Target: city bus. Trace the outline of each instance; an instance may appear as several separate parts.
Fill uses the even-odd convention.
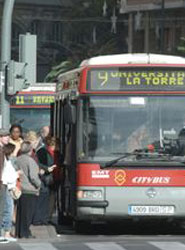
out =
[[[78,68],[62,74],[58,78],[54,108],[53,132],[61,141],[61,152],[64,156],[63,207],[63,214],[72,218],[79,229],[85,222],[110,221],[139,218],[178,219],[185,217],[185,190],[185,63],[185,59],[181,57],[155,54],[120,54],[95,57],[82,62]]]
[[[22,127],[24,132],[26,132],[30,130],[33,130],[37,132],[39,131],[41,127],[50,125],[50,107],[53,102],[54,104],[55,92],[55,83],[39,83],[32,85],[23,91],[19,92],[11,98],[10,103],[10,120],[11,124],[20,124]]]

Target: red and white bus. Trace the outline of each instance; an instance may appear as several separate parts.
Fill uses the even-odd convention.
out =
[[[33,130],[38,132],[41,127],[50,125],[50,105],[54,102],[55,94],[55,88],[56,84],[54,83],[38,83],[36,84],[31,86],[27,89],[13,96],[10,102],[10,120],[11,124],[20,124],[25,132],[29,130]]]
[[[185,151],[185,108],[185,59],[180,57],[163,55],[147,54],[123,54],[121,55],[99,56],[82,62],[79,68],[60,75],[56,89],[56,98],[54,108],[54,117],[53,126],[55,135],[61,139],[61,149],[64,156],[65,175],[64,186],[64,215],[72,216],[78,225],[82,222],[95,220],[102,221],[133,218],[185,218],[185,193],[185,163],[184,159]]]

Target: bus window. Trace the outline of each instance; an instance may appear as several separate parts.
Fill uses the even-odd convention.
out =
[[[122,154],[128,152],[132,152],[135,150],[143,150],[147,148],[147,145],[152,144],[156,142],[160,142],[161,130],[166,139],[171,131],[176,134],[176,139],[179,132],[183,125],[184,112],[183,108],[185,104],[184,98],[180,97],[167,97],[163,98],[159,97],[151,97],[149,98],[145,97],[143,103],[132,103],[129,97],[93,97],[84,98],[82,101],[82,131],[81,136],[83,137],[78,141],[82,141],[82,148],[79,148],[81,155],[88,159],[93,159],[110,157],[114,158],[116,154]]]
[[[13,123],[19,124],[23,127],[23,131],[26,132],[30,130],[39,131],[41,127],[50,125],[50,109],[34,109],[28,108],[26,109],[11,109],[11,115],[10,120],[11,124],[15,124]]]

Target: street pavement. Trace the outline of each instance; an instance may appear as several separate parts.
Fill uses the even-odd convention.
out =
[[[57,233],[54,226],[42,226],[32,227],[32,231],[35,236],[36,234],[36,239],[19,239],[16,243],[0,244],[0,250],[185,250],[185,229],[182,227],[180,231],[178,226],[171,224],[167,224],[162,226],[161,224],[157,225],[150,223],[148,226],[148,223],[144,224],[136,223],[129,227],[125,224],[121,226],[122,225],[115,225],[115,228],[109,225],[95,226],[88,233],[78,234],[70,227],[62,227],[58,229]],[[121,227],[125,225],[125,228]],[[143,225],[143,228],[140,226]]]
[[[59,239],[52,242],[33,242],[35,241],[29,242],[22,242],[12,243],[0,245],[0,249],[5,250],[185,250],[185,242],[184,237],[170,237],[172,236],[164,237],[161,236],[157,237],[150,237],[147,239],[142,239],[142,237],[128,237],[125,236],[121,238],[108,238],[101,237],[91,238],[85,239],[87,240],[82,239],[76,242],[72,241],[66,241],[62,239]]]

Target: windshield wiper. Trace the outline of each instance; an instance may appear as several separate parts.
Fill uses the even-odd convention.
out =
[[[126,152],[128,153],[124,153],[122,156],[111,161],[109,161],[103,164],[101,164],[101,168],[105,168],[110,167],[118,162],[123,159],[129,157],[127,156],[131,156],[135,155],[134,152],[130,153]]]
[[[101,168],[106,168],[111,167],[118,162],[123,159],[131,156],[136,156],[136,160],[143,159],[143,155],[144,156],[148,157],[145,159],[150,160],[157,160],[155,159],[159,160],[161,156],[162,157],[166,157],[168,158],[164,158],[160,160],[170,161],[170,155],[168,154],[158,153],[156,152],[152,153],[148,152],[144,152],[140,150],[136,150],[134,151],[129,153],[127,152],[123,154],[123,155],[118,158],[115,159],[111,161],[109,161],[103,164],[101,164]],[[181,163],[183,163],[182,161]]]

